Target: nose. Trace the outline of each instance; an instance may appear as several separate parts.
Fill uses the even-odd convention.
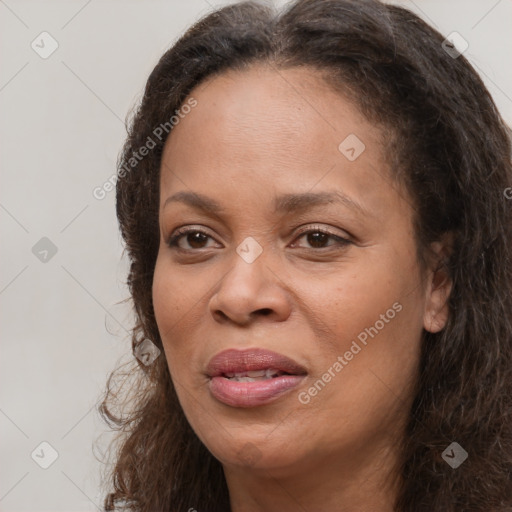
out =
[[[219,283],[218,288],[210,300],[210,311],[215,320],[220,323],[231,322],[240,325],[247,325],[255,321],[264,319],[273,322],[280,322],[285,320],[289,317],[291,310],[290,299],[283,282],[278,276],[276,271],[267,266],[263,255],[251,263],[247,263],[235,252],[231,271],[227,272]]]

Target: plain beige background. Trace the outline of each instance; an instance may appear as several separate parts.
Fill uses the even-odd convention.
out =
[[[99,201],[91,193],[115,172],[115,160],[124,137],[124,117],[140,96],[148,75],[165,49],[195,20],[223,2],[211,0],[116,0],[49,1],[0,0],[0,128],[1,154],[0,225],[2,236],[0,270],[1,352],[0,375],[0,512],[67,511],[100,511],[102,498],[99,485],[100,465],[93,455],[92,444],[105,429],[94,409],[109,372],[121,356],[129,357],[130,310],[116,303],[128,296],[124,283],[126,268],[114,213],[114,191]],[[446,35],[457,30],[470,45],[465,54],[483,77],[508,124],[512,124],[512,38],[511,34],[512,4],[509,0],[417,0],[399,2],[415,11]],[[45,470],[30,457],[34,453],[49,463],[54,449],[59,457]],[[57,50],[45,59],[31,47],[32,41],[41,53],[58,44]]]

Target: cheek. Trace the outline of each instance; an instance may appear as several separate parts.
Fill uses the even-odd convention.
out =
[[[314,279],[308,275],[298,283],[295,289],[297,296],[305,300],[306,304],[305,318],[313,319],[320,332],[324,329],[329,335],[331,348],[337,353],[346,350],[350,343],[366,328],[374,325],[379,319],[381,314],[385,314],[403,294],[404,284],[400,276],[392,275],[383,263],[368,261],[364,262],[354,262],[348,271],[332,272],[327,279]]]
[[[163,265],[157,260],[153,281],[152,293],[154,313],[162,340],[165,346],[165,340],[171,330],[171,327],[177,323],[178,318],[182,317],[184,312],[184,305],[181,301],[180,295],[176,293],[176,287],[164,270]]]
[[[413,387],[418,371],[421,341],[421,320],[414,305],[408,302],[398,302],[394,293],[369,302],[368,297],[361,297],[363,301],[356,314],[349,314],[346,309],[340,316],[337,324],[339,336],[328,357],[323,359],[323,364],[316,366],[317,372],[310,381],[306,392],[311,398],[309,412],[321,417],[339,416],[347,425],[352,425],[355,437],[375,425],[387,425],[405,414],[413,394]]]
[[[325,387],[320,383],[322,397],[317,402],[318,406],[326,401],[333,401],[347,406],[354,401],[373,407],[377,404],[371,397],[377,397],[386,403],[410,389],[411,379],[417,371],[422,328],[422,293],[413,268],[409,274],[401,270],[399,262],[387,261],[381,256],[373,261],[367,260],[361,266],[354,263],[349,272],[333,273],[329,280],[316,281],[310,278],[302,281],[302,289],[296,290],[299,296],[307,297],[308,317],[313,320],[317,350],[312,365],[315,375],[311,380],[313,384],[331,369],[325,380],[330,382]],[[344,359],[333,369],[339,355]],[[350,389],[350,396],[345,392]]]
[[[156,263],[153,281],[152,293],[155,315],[162,337],[169,336],[175,331],[182,329],[185,324],[190,321],[188,317],[197,316],[207,296],[208,292],[215,281],[211,277],[213,272],[201,271],[192,265],[187,268],[178,268],[171,260],[164,247],[159,254]]]
[[[166,263],[164,258],[159,257],[156,264],[153,282],[152,292],[155,317],[171,372],[173,372],[173,366],[179,369],[179,360],[187,356],[186,350],[191,347],[185,343],[179,341],[183,339],[183,334],[187,329],[195,312],[193,307],[204,293],[199,287],[201,281],[187,279],[171,269]]]

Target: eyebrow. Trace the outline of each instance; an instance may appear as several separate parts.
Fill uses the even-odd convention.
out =
[[[339,191],[332,191],[328,192],[321,192],[315,193],[309,192],[297,194],[284,194],[274,199],[274,213],[293,213],[302,210],[310,209],[316,206],[333,203],[340,203],[357,212],[365,216],[370,215],[369,211],[359,203],[346,195]],[[167,198],[162,208],[173,202],[182,202],[192,207],[206,212],[216,216],[220,215],[226,210],[218,202],[204,195],[193,192],[181,191]]]

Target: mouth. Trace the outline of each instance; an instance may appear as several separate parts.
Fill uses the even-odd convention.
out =
[[[226,373],[221,375],[230,380],[238,382],[253,382],[271,379],[279,377],[282,375],[289,375],[288,373],[273,368],[269,368],[265,369],[244,372],[230,373]]]
[[[295,361],[281,354],[262,349],[252,349],[242,350],[230,349],[222,352],[213,357],[207,366],[207,374],[210,379],[209,384],[209,390],[214,399],[220,402],[233,407],[254,407],[266,404],[274,401],[300,384],[307,374],[306,369]]]

